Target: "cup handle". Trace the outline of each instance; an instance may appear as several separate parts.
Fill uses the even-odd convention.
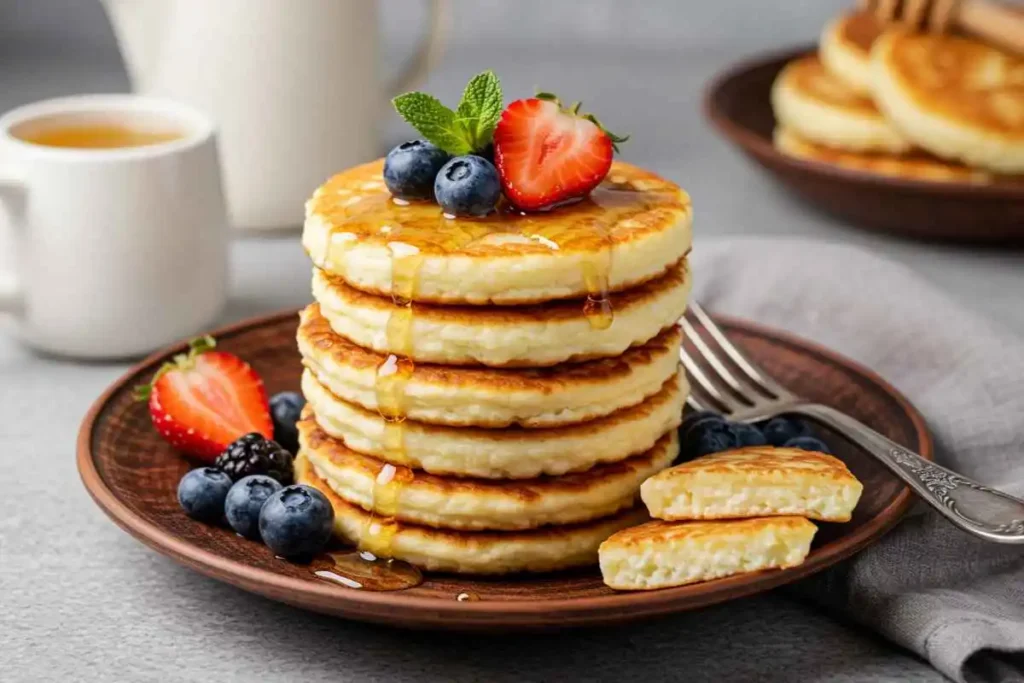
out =
[[[391,97],[414,88],[418,83],[424,80],[426,76],[439,60],[444,51],[448,26],[448,17],[450,5],[448,0],[430,0],[428,31],[421,40],[416,51],[388,88]]]
[[[14,220],[4,220],[0,215],[0,230],[15,230],[14,226],[21,222],[19,216],[23,213],[27,194],[27,187],[23,180],[8,169],[0,168],[0,208],[6,209],[9,218]],[[16,314],[21,312],[23,302],[20,285],[14,272],[8,272],[0,271],[0,313],[12,313]],[[13,235],[9,235],[11,245],[16,243]]]

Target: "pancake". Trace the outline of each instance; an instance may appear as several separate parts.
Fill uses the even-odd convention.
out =
[[[641,403],[599,419],[576,425],[543,429],[454,427],[422,424],[408,419],[399,424],[389,423],[379,414],[344,402],[333,395],[307,369],[302,378],[302,389],[321,429],[353,450],[394,464],[421,469],[434,474],[492,479],[520,479],[585,470],[597,464],[615,462],[646,451],[666,432],[679,426],[688,390],[685,374],[681,372],[669,379],[658,393]]]
[[[581,473],[516,480],[447,478],[395,465],[355,452],[321,430],[311,417],[298,422],[301,449],[317,474],[344,500],[369,512],[424,526],[464,530],[519,530],[551,525],[577,523],[608,516],[633,506],[641,483],[648,477],[668,466],[678,454],[678,439],[674,429],[660,438],[650,450],[619,462],[599,466]]]
[[[655,521],[620,531],[601,544],[599,551],[601,573],[606,585],[619,590],[646,590],[685,585],[733,575],[767,569],[791,567],[801,564],[807,556],[816,528],[814,524],[802,517],[770,517],[752,519],[704,522],[675,522]]]
[[[396,204],[382,181],[380,160],[341,172],[319,188],[307,203],[302,242],[315,264],[364,292],[432,303],[521,304],[598,294],[604,289],[618,291],[660,276],[689,251],[692,239],[690,198],[677,185],[629,164],[615,161],[607,177],[588,199],[544,213],[519,214],[506,209],[485,219],[447,219],[435,203]]]
[[[876,102],[885,115],[918,146],[940,157],[959,161],[999,173],[1024,174],[1024,60],[972,39],[948,35],[918,34],[892,30],[883,36],[872,51],[872,71]]]
[[[401,415],[423,423],[463,426],[544,428],[585,422],[637,404],[656,393],[677,372],[682,332],[674,325],[646,343],[628,349],[618,357],[533,369],[474,368],[416,364],[404,387]],[[325,388],[342,400],[375,412],[379,408],[376,387],[377,368],[384,364],[386,357],[357,346],[332,331],[316,303],[302,311],[297,337],[303,361]]]
[[[691,280],[685,259],[660,278],[610,297],[613,314],[609,325],[597,324],[587,314],[585,305],[579,301],[565,301],[527,306],[489,307],[414,305],[410,309],[393,303],[391,299],[370,295],[348,286],[339,278],[330,277],[319,269],[314,269],[312,288],[322,314],[336,333],[359,346],[383,354],[396,354],[416,361],[452,365],[483,365],[495,367],[545,367],[565,362],[617,356],[633,345],[645,343],[676,323],[685,311]],[[389,320],[402,320],[403,331],[396,335],[389,328]]]
[[[787,128],[777,127],[774,134],[774,143],[777,149],[793,157],[825,163],[852,170],[905,179],[944,182],[965,182],[977,184],[986,184],[993,181],[992,174],[942,159],[916,149],[902,154],[862,153],[839,150],[806,141]]]
[[[808,141],[843,150],[900,153],[910,150],[911,143],[885,119],[871,100],[852,90],[841,81],[827,72],[817,56],[809,55],[790,62],[777,76],[771,89],[771,100],[776,119],[784,126]]]
[[[743,448],[704,456],[662,471],[644,482],[641,488],[641,497],[653,518],[665,520],[703,520],[786,515],[798,515],[822,521],[848,522],[864,488],[842,461],[828,454],[797,449],[760,446]]]
[[[822,34],[819,45],[819,57],[823,65],[828,72],[856,94],[866,98],[872,97],[870,52],[874,42],[885,28],[871,12],[857,12],[842,15],[827,24]]]
[[[380,533],[380,522],[364,510],[341,499],[313,470],[302,451],[295,460],[295,481],[317,488],[329,499],[335,512],[334,534],[345,542],[357,544],[381,557],[391,557],[406,561],[425,570],[486,575],[499,575],[523,572],[545,572],[597,564],[597,547],[616,531],[648,520],[646,513],[641,507],[633,507],[610,517],[585,523],[520,531],[484,531],[472,532],[438,529],[401,522],[393,522],[385,534]]]

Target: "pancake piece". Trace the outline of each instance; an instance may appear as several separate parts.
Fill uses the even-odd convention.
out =
[[[547,428],[589,421],[638,404],[662,390],[663,384],[677,373],[682,332],[674,325],[642,345],[631,347],[618,357],[533,369],[450,367],[418,363],[405,383],[402,404],[403,416],[422,423],[462,426]],[[323,387],[339,399],[374,412],[378,411],[376,373],[387,357],[363,349],[334,333],[316,303],[302,311],[297,337],[304,363]]]
[[[785,515],[799,515],[822,521],[848,522],[864,488],[842,461],[828,454],[797,449],[760,446],[743,448],[704,456],[665,470],[645,481],[641,488],[641,497],[653,518],[665,520],[704,520]]]
[[[941,182],[962,182],[985,184],[992,182],[993,176],[987,172],[944,160],[917,149],[902,154],[862,153],[838,150],[806,141],[785,127],[777,127],[774,134],[774,143],[777,149],[796,158],[825,163],[852,170],[905,179]]]
[[[827,24],[822,34],[819,45],[819,57],[826,70],[856,94],[866,98],[872,98],[870,52],[874,41],[881,35],[884,27],[871,12],[858,12],[842,15]]]
[[[679,426],[688,390],[685,374],[680,372],[668,381],[659,392],[642,403],[599,419],[576,425],[543,429],[454,427],[422,424],[408,419],[400,424],[400,447],[396,447],[393,427],[381,415],[347,403],[334,396],[307,369],[302,378],[302,390],[321,429],[353,450],[394,464],[421,469],[434,474],[495,479],[520,479],[585,470],[597,464],[615,462],[648,450],[660,436]]]
[[[369,512],[424,526],[465,530],[519,530],[557,524],[570,524],[608,516],[633,506],[640,484],[648,477],[667,467],[678,454],[678,440],[674,430],[665,435],[648,451],[619,462],[599,466],[584,472],[559,476],[517,480],[446,478],[388,463],[351,450],[319,429],[313,419],[299,421],[300,446],[316,472],[342,499]]]
[[[359,507],[343,501],[314,471],[302,451],[295,460],[295,481],[317,488],[329,499],[335,512],[334,530],[337,537],[346,542],[356,544],[380,556],[404,560],[425,570],[484,575],[500,575],[524,572],[545,572],[596,564],[598,545],[617,531],[649,519],[642,507],[633,507],[612,516],[586,523],[521,531],[484,531],[472,532],[437,529],[396,521],[386,535],[386,548],[380,548],[379,519]]]
[[[754,519],[702,522],[675,522],[655,521],[620,531],[602,543],[599,550],[600,566],[605,584],[618,590],[646,590],[678,586],[744,573],[767,569],[792,567],[801,564],[807,556],[816,528],[814,524],[801,517],[771,517]]]
[[[410,315],[407,307],[397,305],[390,299],[367,294],[349,286],[319,269],[314,269],[312,288],[322,314],[336,333],[361,347],[383,354],[396,354],[421,362],[455,365],[482,365],[494,367],[544,367],[566,362],[618,356],[635,344],[643,344],[676,323],[685,310],[692,279],[685,259],[661,277],[646,284],[609,296],[615,314],[607,328],[596,325],[588,318],[583,302],[572,300],[525,306],[503,307],[438,306],[427,304],[414,304]],[[408,318],[403,335],[389,334],[389,320]]]
[[[417,302],[479,304],[526,304],[617,291],[659,277],[689,251],[692,239],[690,198],[677,185],[632,165],[615,161],[607,177],[588,199],[544,213],[520,214],[507,208],[485,219],[447,219],[434,202],[408,203],[394,201],[382,181],[382,159],[341,172],[317,190],[307,204],[302,243],[316,265],[362,291],[383,296],[397,295]]]
[[[870,99],[860,95],[826,71],[818,57],[813,54],[791,61],[779,74],[772,86],[771,99],[776,119],[784,126],[808,141],[843,150],[900,153],[910,149],[910,142],[885,119]]]
[[[1024,60],[972,39],[948,35],[919,34],[892,30],[883,36],[872,51],[872,71],[876,102],[881,110],[918,146],[936,155],[1000,173],[1024,174]]]

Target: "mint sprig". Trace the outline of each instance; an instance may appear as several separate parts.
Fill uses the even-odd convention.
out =
[[[452,155],[463,155],[481,151],[491,142],[494,130],[503,108],[503,99],[499,78],[489,70],[473,77],[466,86],[457,109],[453,111],[445,106],[437,98],[425,93],[413,92],[400,95],[391,100],[397,112],[428,141]]]

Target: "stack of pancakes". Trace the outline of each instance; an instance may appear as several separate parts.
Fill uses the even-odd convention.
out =
[[[825,28],[817,54],[805,56],[788,64],[777,77],[772,90],[772,103],[778,124],[775,133],[775,146],[790,155],[868,172],[925,180],[988,183],[1003,175],[1024,174],[1024,60],[973,39],[949,34],[930,34],[883,26],[869,12],[841,16]]]
[[[680,331],[675,324],[684,311],[690,287],[691,210],[688,196],[678,186],[636,167],[618,162],[588,199],[544,213],[522,214],[506,208],[485,219],[449,219],[433,203],[411,204],[392,199],[381,178],[381,161],[341,172],[317,190],[308,203],[303,243],[314,263],[312,288],[316,302],[302,312],[297,338],[305,369],[301,387],[309,403],[300,427],[297,479],[323,490],[335,507],[337,536],[376,556],[400,559],[429,570],[485,574],[551,570],[596,563],[598,545],[617,530],[646,520],[646,512],[636,504],[640,483],[673,462],[679,450],[676,432],[689,387],[679,365]]]

